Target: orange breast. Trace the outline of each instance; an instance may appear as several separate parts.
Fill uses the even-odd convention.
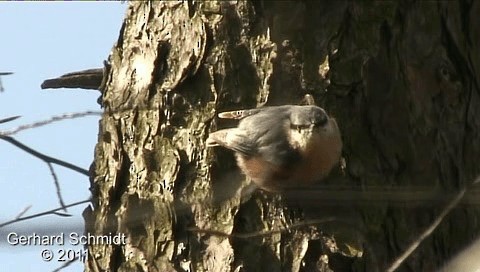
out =
[[[240,154],[236,153],[237,162],[242,171],[258,186],[263,189],[269,191],[278,191],[290,187],[306,186],[319,181],[327,176],[340,159],[342,144],[340,134],[335,120],[331,118],[330,133],[324,132],[320,132],[310,139],[309,143],[301,153],[301,159],[292,163],[291,165],[283,166],[276,166],[259,156],[248,158]]]
[[[245,175],[251,178],[254,183],[261,188],[267,191],[280,191],[285,185],[285,181],[290,180],[292,172],[288,171],[288,167],[279,167],[272,164],[257,156],[258,157],[247,158],[241,155],[237,155],[237,161],[239,166]]]
[[[339,137],[326,137],[320,136],[313,139],[303,154],[303,160],[293,175],[296,180],[297,186],[305,186],[318,181],[326,177],[338,162],[340,157],[342,144]]]

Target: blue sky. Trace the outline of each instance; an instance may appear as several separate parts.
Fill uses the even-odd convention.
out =
[[[54,115],[89,110],[101,110],[96,102],[99,95],[98,91],[74,89],[40,90],[40,85],[44,79],[56,77],[68,72],[92,68],[102,67],[102,62],[107,59],[111,49],[117,39],[127,6],[117,2],[0,2],[0,25],[2,25],[0,44],[0,72],[14,72],[14,74],[2,77],[4,92],[0,94],[0,119],[15,115],[22,115],[20,119],[0,125],[0,131],[11,129],[21,125],[49,118]],[[59,206],[53,181],[46,164],[4,141],[0,141],[0,223],[12,219],[28,205],[33,205],[26,215],[55,208]],[[79,119],[69,120],[18,133],[14,137],[26,145],[48,155],[73,163],[87,169],[92,161],[98,132],[98,115]],[[68,218],[48,216],[9,226],[0,230],[0,262],[4,271],[51,271],[63,264],[57,261],[43,262],[40,253],[45,248],[51,249],[55,253],[61,247],[41,246],[12,246],[7,243],[6,236],[11,231],[25,234],[40,233],[56,234],[62,232],[68,235],[72,232],[82,232],[83,219],[81,215],[85,205],[68,210],[73,216]],[[82,175],[59,166],[55,166],[66,204],[86,199],[90,196],[88,178]],[[81,271],[84,267],[79,262],[61,271]]]

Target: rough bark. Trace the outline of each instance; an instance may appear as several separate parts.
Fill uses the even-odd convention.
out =
[[[343,1],[258,1],[154,2],[131,1],[117,44],[111,54],[102,99],[105,113],[101,121],[92,181],[93,209],[85,212],[87,231],[98,234],[125,233],[129,240],[126,245],[89,245],[88,271],[382,271],[432,222],[456,191],[468,185],[479,173],[480,89],[480,32],[480,3],[471,1],[390,1],[365,2]],[[344,147],[344,169],[336,171],[316,189],[300,190],[281,196],[256,191],[251,198],[241,198],[241,190],[247,183],[239,171],[230,152],[204,148],[208,132],[235,124],[216,120],[215,113],[223,110],[298,103],[305,94],[311,94],[319,104],[337,119],[343,135]],[[432,235],[408,258],[398,271],[434,271],[478,234],[479,211],[476,206],[460,205],[450,213]]]

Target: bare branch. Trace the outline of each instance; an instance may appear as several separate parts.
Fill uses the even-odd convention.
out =
[[[67,208],[80,205],[91,201],[91,199],[87,199],[87,200],[80,201],[57,208],[43,212],[35,214],[28,216],[16,218],[14,219],[0,224],[0,228],[1,228],[8,225],[27,220],[47,215],[53,215],[57,213],[59,211],[65,209],[63,208]]]
[[[52,163],[58,164],[60,165],[89,176],[88,171],[72,164],[50,157],[34,150],[26,146],[12,138],[7,136],[20,132],[24,130],[38,127],[46,125],[51,123],[68,119],[72,119],[86,116],[91,115],[100,115],[102,112],[90,111],[75,113],[67,113],[62,115],[56,116],[51,117],[50,119],[44,120],[30,124],[20,126],[10,131],[0,132],[0,138],[15,145],[23,150],[44,161],[48,166],[53,179],[60,205],[65,208],[65,204],[61,194],[60,184],[59,183],[58,178],[52,165]],[[0,123],[10,121],[16,119],[21,116],[15,116],[0,120]],[[64,209],[65,213],[68,210]]]
[[[9,136],[1,135],[0,133],[0,139],[1,139],[10,143],[30,154],[40,159],[46,163],[53,163],[64,167],[85,175],[89,177],[89,171],[73,164],[64,161],[48,156],[30,148],[30,147],[26,146],[20,142]]]
[[[466,191],[466,187],[458,193],[454,199],[452,199],[449,203],[426,230],[403,252],[392,264],[386,271],[388,272],[392,272],[396,270],[416,249],[427,237],[429,237],[442,221],[447,214],[460,202]]]
[[[29,205],[27,206],[19,212],[19,214],[14,218],[17,219],[24,215],[32,206],[33,205]]]
[[[63,217],[70,217],[73,215],[66,213],[57,212],[53,213],[53,214]]]
[[[96,69],[91,69],[69,73],[61,76],[57,78],[49,79],[45,80],[41,85],[41,89],[62,88],[70,88],[93,89],[99,89],[103,80],[104,74],[104,68],[94,68]]]
[[[52,271],[53,272],[59,272],[65,268],[71,265],[72,263],[77,261],[80,257],[77,257],[73,259],[68,261],[59,267]]]
[[[13,117],[3,118],[5,119],[0,119],[0,123],[4,123],[12,121],[21,117],[22,116],[11,116]]]
[[[71,113],[67,113],[60,115],[51,117],[51,118],[44,120],[36,122],[30,124],[22,125],[18,127],[8,131],[0,131],[0,135],[9,136],[10,136],[24,130],[30,129],[42,126],[56,122],[61,121],[68,119],[72,119],[79,118],[87,116],[91,116],[96,115],[100,116],[103,113],[99,111],[84,111],[86,112]],[[21,117],[19,116],[14,119]],[[1,122],[3,120],[0,120],[0,124]],[[12,120],[8,120],[6,121],[10,121]],[[9,117],[12,118],[14,117]]]
[[[53,178],[56,189],[57,196],[59,200],[59,204],[63,207],[65,207],[65,203],[64,204],[63,198],[61,194],[61,190],[60,185],[58,181],[58,178],[53,167],[51,163],[48,162],[47,164],[49,168],[51,174]],[[67,209],[65,208],[64,211],[67,212]]]
[[[14,73],[12,72],[0,72],[0,76],[10,75]],[[0,92],[3,92],[4,90],[1,79],[0,77]]]

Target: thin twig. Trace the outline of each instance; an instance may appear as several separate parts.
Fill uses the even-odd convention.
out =
[[[76,257],[71,260],[70,260],[54,270],[51,272],[59,272],[65,268],[69,266],[74,262],[78,260],[81,257]]]
[[[56,122],[68,119],[72,119],[84,117],[89,116],[95,115],[99,116],[103,113],[99,111],[84,111],[86,112],[71,113],[67,113],[60,115],[51,117],[51,118],[44,120],[36,122],[30,124],[22,125],[18,127],[8,131],[0,131],[0,135],[9,136],[10,136],[24,130],[30,129],[50,124]]]
[[[63,217],[70,217],[73,215],[66,213],[57,212],[53,213],[53,214]]]
[[[16,218],[14,219],[0,224],[0,228],[1,228],[8,225],[27,220],[47,215],[52,215],[56,213],[57,211],[62,210],[65,208],[67,208],[80,205],[91,201],[91,199],[87,199],[87,200],[80,201],[57,208],[43,212],[35,214],[28,216]]]
[[[466,187],[457,194],[455,198],[451,200],[445,208],[437,217],[432,223],[406,250],[398,257],[396,259],[386,271],[388,272],[392,272],[396,270],[415,250],[427,237],[429,237],[442,221],[447,214],[460,202],[466,191]]]
[[[54,158],[41,153],[25,145],[11,137],[10,136],[0,135],[0,139],[1,139],[10,143],[30,154],[40,159],[46,163],[53,163],[67,168],[82,174],[89,176],[89,171],[73,164]]]
[[[86,112],[72,113],[66,113],[58,116],[54,116],[48,119],[25,125],[20,126],[9,131],[0,132],[0,137],[6,141],[11,143],[25,151],[33,155],[47,163],[48,166],[53,179],[60,205],[63,207],[65,206],[61,193],[60,185],[56,174],[54,169],[51,163],[55,163],[86,175],[89,176],[88,171],[69,163],[64,162],[40,153],[24,145],[17,141],[13,138],[7,136],[15,134],[21,131],[38,127],[46,125],[67,119],[71,119],[83,117],[91,115],[101,115],[101,112],[95,111],[84,111]],[[0,120],[0,123],[8,122],[16,119],[21,116],[14,116]],[[65,213],[68,210],[64,209]]]
[[[55,187],[56,187],[56,191],[59,202],[59,204],[63,207],[65,207],[65,203],[64,204],[63,198],[61,194],[61,190],[59,182],[58,183],[58,178],[52,165],[50,162],[47,162],[50,172],[53,178]],[[64,211],[67,212],[67,209],[65,208]]]
[[[32,206],[33,205],[29,205],[27,206],[19,212],[17,216],[14,218],[17,219],[24,215]]]
[[[12,121],[17,119],[21,117],[22,116],[13,116],[11,117],[0,119],[0,123],[4,123]]]
[[[14,73],[11,72],[0,72],[0,76],[10,75]],[[3,85],[0,77],[0,92],[3,92],[4,90]]]

